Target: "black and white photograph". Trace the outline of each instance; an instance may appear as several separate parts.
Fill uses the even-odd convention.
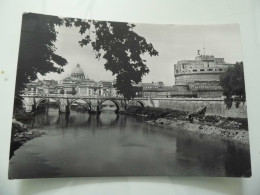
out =
[[[240,29],[239,24],[187,25],[163,24],[147,24],[62,17],[32,13],[23,13],[22,19],[15,88],[14,100],[10,146],[8,179],[79,177],[154,176],[240,177],[252,177],[249,142],[249,134],[244,69]]]

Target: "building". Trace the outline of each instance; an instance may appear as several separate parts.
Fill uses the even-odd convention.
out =
[[[100,81],[99,83],[101,87],[102,85],[102,92],[103,96],[108,97],[118,96],[117,91],[114,86],[114,85],[116,81],[114,80],[112,81]]]
[[[142,97],[160,98],[164,98],[171,97],[172,86],[165,86],[163,82],[161,81],[157,82],[147,83],[139,83],[138,86],[141,87],[142,91]]]
[[[98,95],[102,95],[103,93],[102,87],[103,87],[100,83],[96,82],[92,79],[92,80],[87,76],[85,75],[84,71],[80,66],[78,63],[71,72],[70,75],[61,81],[59,83],[59,88],[64,90],[65,93],[69,94],[88,95],[86,96]]]
[[[197,97],[197,94],[194,92],[189,90],[189,86],[187,85],[181,85],[165,86],[163,82],[159,82],[157,83],[154,82],[150,83],[139,83],[138,85],[142,87],[142,97],[161,98],[180,97]]]
[[[133,89],[137,98],[138,97],[163,98],[178,97],[191,97],[214,98],[223,96],[223,90],[220,84],[220,75],[224,73],[232,64],[226,63],[223,58],[216,58],[212,55],[200,55],[199,50],[198,51],[198,56],[193,60],[182,60],[177,62],[174,66],[175,85],[166,87],[162,81],[149,83],[141,83],[135,84]],[[114,87],[115,81],[106,81],[102,80],[97,82],[85,75],[84,71],[78,63],[71,72],[69,76],[60,81],[50,80],[35,81],[27,84],[27,93],[61,94],[67,94],[91,96],[115,97],[119,95]]]
[[[223,96],[223,90],[220,84],[220,75],[224,73],[229,67],[235,64],[226,63],[223,58],[216,58],[212,55],[201,55],[198,49],[198,56],[193,60],[186,60],[178,61],[174,66],[175,85],[172,87],[175,88],[182,89],[181,96],[192,97],[201,97],[205,98],[214,97],[219,97]],[[172,97],[180,95],[180,90],[177,90],[171,94]]]
[[[84,71],[80,66],[78,63],[72,70],[68,77],[64,78],[64,79],[59,81],[51,80],[40,80],[29,83],[27,85],[25,92],[30,93],[56,94],[70,94],[75,95],[96,96],[106,96],[113,97],[118,95],[116,90],[114,87],[114,82],[116,81],[101,81],[97,82],[85,75]]]
[[[198,56],[194,59],[196,60],[185,60],[179,61],[174,65],[175,85],[185,85],[190,83],[200,81],[198,82],[205,81],[205,82],[212,81],[219,81],[220,79],[220,75],[227,70],[228,67],[234,65],[232,64],[226,63],[223,58],[216,58],[212,55],[200,55],[198,49]]]
[[[34,81],[26,84],[26,87],[25,92],[30,93],[42,93],[46,94],[51,93],[56,93],[57,89],[58,91],[57,85],[58,87],[58,82],[54,80],[37,80],[39,81]]]
[[[219,81],[195,81],[193,82],[188,84],[189,91],[190,91],[194,94],[196,94],[196,97],[210,98],[210,97],[214,98],[215,97],[222,97],[223,95],[223,90],[221,86]]]
[[[228,68],[234,64],[226,63],[223,58],[216,58],[212,55],[201,55],[198,49],[198,56],[193,60],[182,60],[177,62],[174,66],[175,85],[171,86],[164,86],[163,82],[153,83],[139,83],[138,85],[142,87],[143,91],[142,96],[145,97],[159,98],[180,97],[188,97],[215,98],[223,96],[223,90],[220,84],[220,75],[224,73]]]

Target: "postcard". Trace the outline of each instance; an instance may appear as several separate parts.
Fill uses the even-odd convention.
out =
[[[137,24],[125,22],[102,21],[87,19],[70,18],[30,13],[24,13],[22,19],[19,54],[18,60],[10,146],[9,179],[75,177],[143,176],[188,176],[211,177],[251,177],[251,169],[247,112],[247,104],[245,90],[244,67],[239,24],[211,25]]]

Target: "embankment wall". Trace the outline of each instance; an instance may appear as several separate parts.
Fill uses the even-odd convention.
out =
[[[206,115],[215,115],[224,117],[243,118],[247,118],[247,106],[246,102],[240,102],[238,106],[237,107],[235,102],[233,102],[231,108],[230,107],[229,109],[225,103],[223,98],[162,98],[158,99],[153,99],[151,104],[151,100],[149,101],[148,102],[148,106],[158,107],[163,108],[169,108],[174,110],[178,110],[191,112],[195,112],[199,109],[203,107],[207,107]]]

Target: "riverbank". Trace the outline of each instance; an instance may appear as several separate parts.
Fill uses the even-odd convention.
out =
[[[161,127],[174,129],[187,130],[187,131],[199,134],[208,135],[208,136],[217,137],[233,141],[249,144],[249,138],[248,131],[244,130],[225,129],[211,125],[205,125],[198,123],[192,123],[185,121],[174,120],[170,119],[160,118],[156,120],[145,121],[149,124],[159,126]]]
[[[147,107],[132,107],[127,110],[127,113],[142,116],[146,116],[148,120],[146,122],[149,124],[167,128],[171,129],[175,129],[186,130],[190,132],[221,138],[238,142],[247,144],[249,143],[248,124],[247,119],[233,118],[226,118],[218,116],[207,116],[198,114],[193,116],[192,123],[189,118],[190,113],[182,111],[167,109]]]
[[[25,143],[30,140],[34,138],[39,137],[45,134],[44,132],[38,129],[33,129],[29,130],[24,124],[14,119],[13,118],[12,125],[11,142],[10,150],[10,154],[9,158],[11,158],[13,155],[15,150],[16,150],[22,146]]]

